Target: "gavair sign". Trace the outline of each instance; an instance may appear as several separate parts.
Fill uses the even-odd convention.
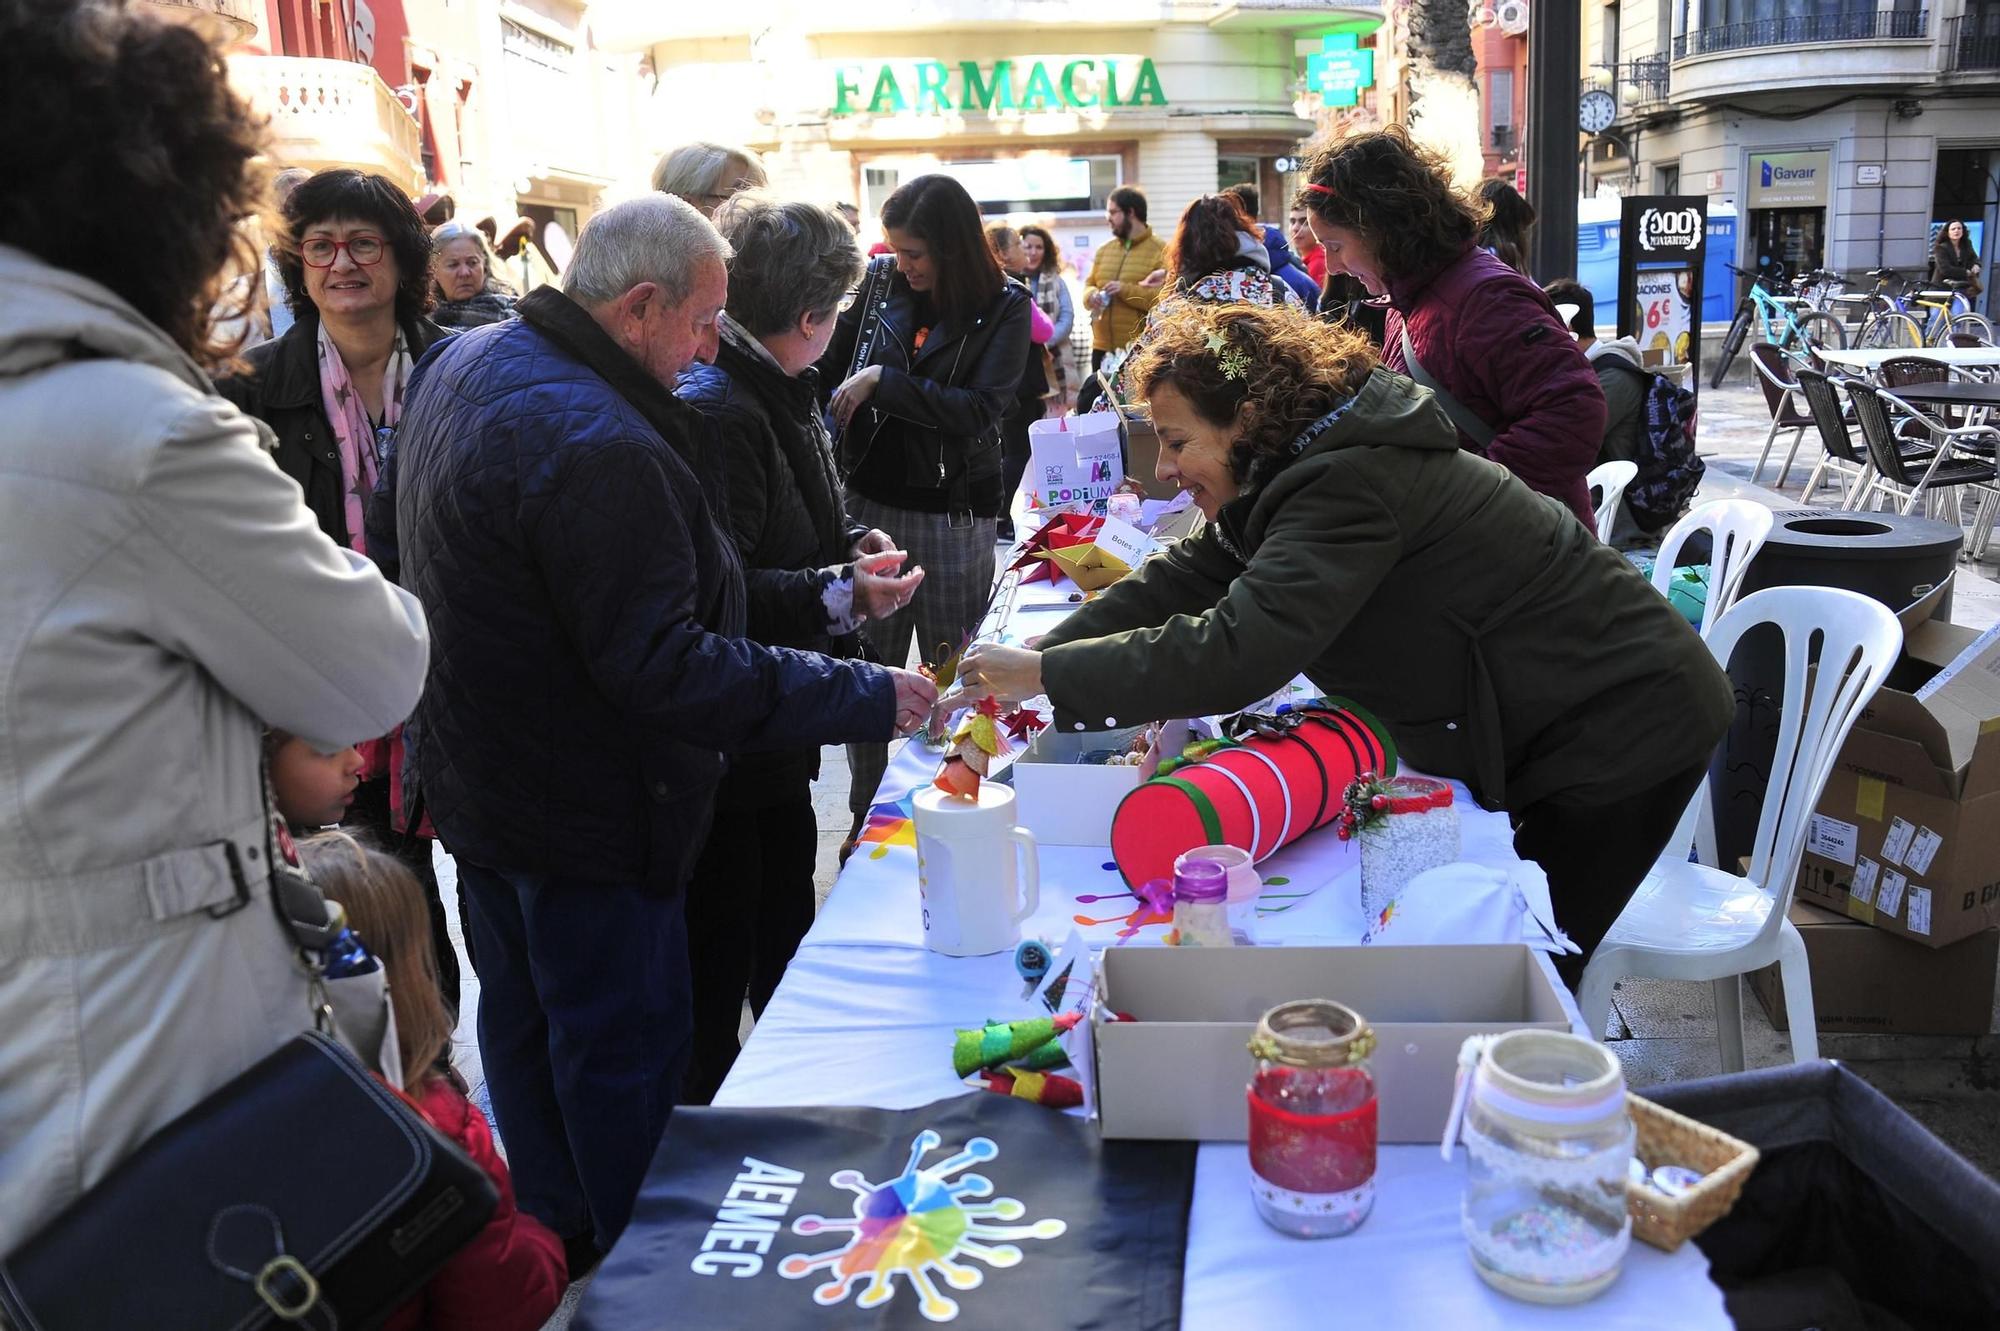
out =
[[[1748,208],[1825,207],[1828,201],[1828,179],[1830,172],[1830,153],[1814,152],[1753,153],[1749,156],[1747,202]]]

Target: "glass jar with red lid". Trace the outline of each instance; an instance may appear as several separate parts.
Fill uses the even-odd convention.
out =
[[[1378,1093],[1367,1061],[1375,1045],[1374,1033],[1351,1007],[1325,1000],[1302,1000],[1282,1004],[1263,1014],[1249,1048],[1258,1061],[1247,1092],[1252,1197],[1262,1218],[1281,1232],[1308,1239],[1349,1234],[1365,1220],[1373,1205],[1378,1137]]]

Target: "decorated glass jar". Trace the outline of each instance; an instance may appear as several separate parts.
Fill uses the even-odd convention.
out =
[[[1370,929],[1378,925],[1408,882],[1419,874],[1460,859],[1460,828],[1452,788],[1447,782],[1421,777],[1401,777],[1385,780],[1366,773],[1347,790],[1346,806],[1335,825],[1339,836],[1359,842],[1362,910]]]
[[[1281,1232],[1304,1238],[1336,1237],[1357,1229],[1373,1207],[1378,1137],[1378,1100],[1368,1059],[1376,1043],[1373,1031],[1353,1009],[1324,999],[1284,1003],[1263,1014],[1249,1048],[1258,1061],[1248,1091],[1250,1173],[1254,1204],[1264,1219]]]
[[[1461,1106],[1469,1164],[1462,1200],[1462,1228],[1475,1269],[1488,1284],[1514,1297],[1541,1303],[1574,1303],[1591,1298],[1615,1281],[1631,1238],[1626,1188],[1635,1139],[1619,1061],[1603,1045],[1571,1034],[1546,1031],[1517,1031],[1467,1041],[1462,1053],[1459,1090],[1446,1140],[1447,1151]]]
[[[1216,861],[1183,856],[1176,862],[1173,887],[1173,942],[1181,946],[1226,947],[1234,944],[1227,908],[1228,885],[1226,868]]]

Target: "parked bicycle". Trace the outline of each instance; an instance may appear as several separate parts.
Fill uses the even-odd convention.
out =
[[[1868,298],[1868,310],[1853,344],[1863,349],[1910,350],[1951,345],[1953,335],[1971,335],[1991,345],[1995,333],[1989,320],[1971,310],[1964,283],[1952,282],[1915,290],[1895,269],[1876,269],[1867,274],[1875,280],[1875,288]]]
[[[1752,281],[1723,340],[1711,380],[1711,388],[1719,388],[1735,357],[1741,350],[1754,324],[1761,323],[1764,338],[1792,358],[1803,359],[1822,347],[1844,348],[1847,344],[1845,327],[1837,316],[1809,308],[1805,298],[1783,290],[1783,266],[1773,264],[1767,272],[1753,272],[1727,264],[1731,271]]]

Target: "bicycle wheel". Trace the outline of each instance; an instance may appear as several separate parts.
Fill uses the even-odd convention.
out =
[[[1992,323],[1985,316],[1968,312],[1954,317],[1950,322],[1946,344],[1950,343],[1950,335],[1963,334],[1975,335],[1988,345],[1994,344],[1995,336]]]
[[[1858,348],[1874,350],[1917,350],[1923,346],[1921,329],[1913,317],[1901,313],[1878,313],[1870,317],[1863,327],[1855,344]]]
[[[1822,348],[1844,349],[1847,345],[1846,328],[1836,316],[1825,313],[1814,312],[1798,316],[1798,335],[1803,338],[1805,351],[1815,352]]]
[[[1751,324],[1751,313],[1747,308],[1738,312],[1719,349],[1718,359],[1711,377],[1711,389],[1719,389],[1726,374],[1747,337]]]

